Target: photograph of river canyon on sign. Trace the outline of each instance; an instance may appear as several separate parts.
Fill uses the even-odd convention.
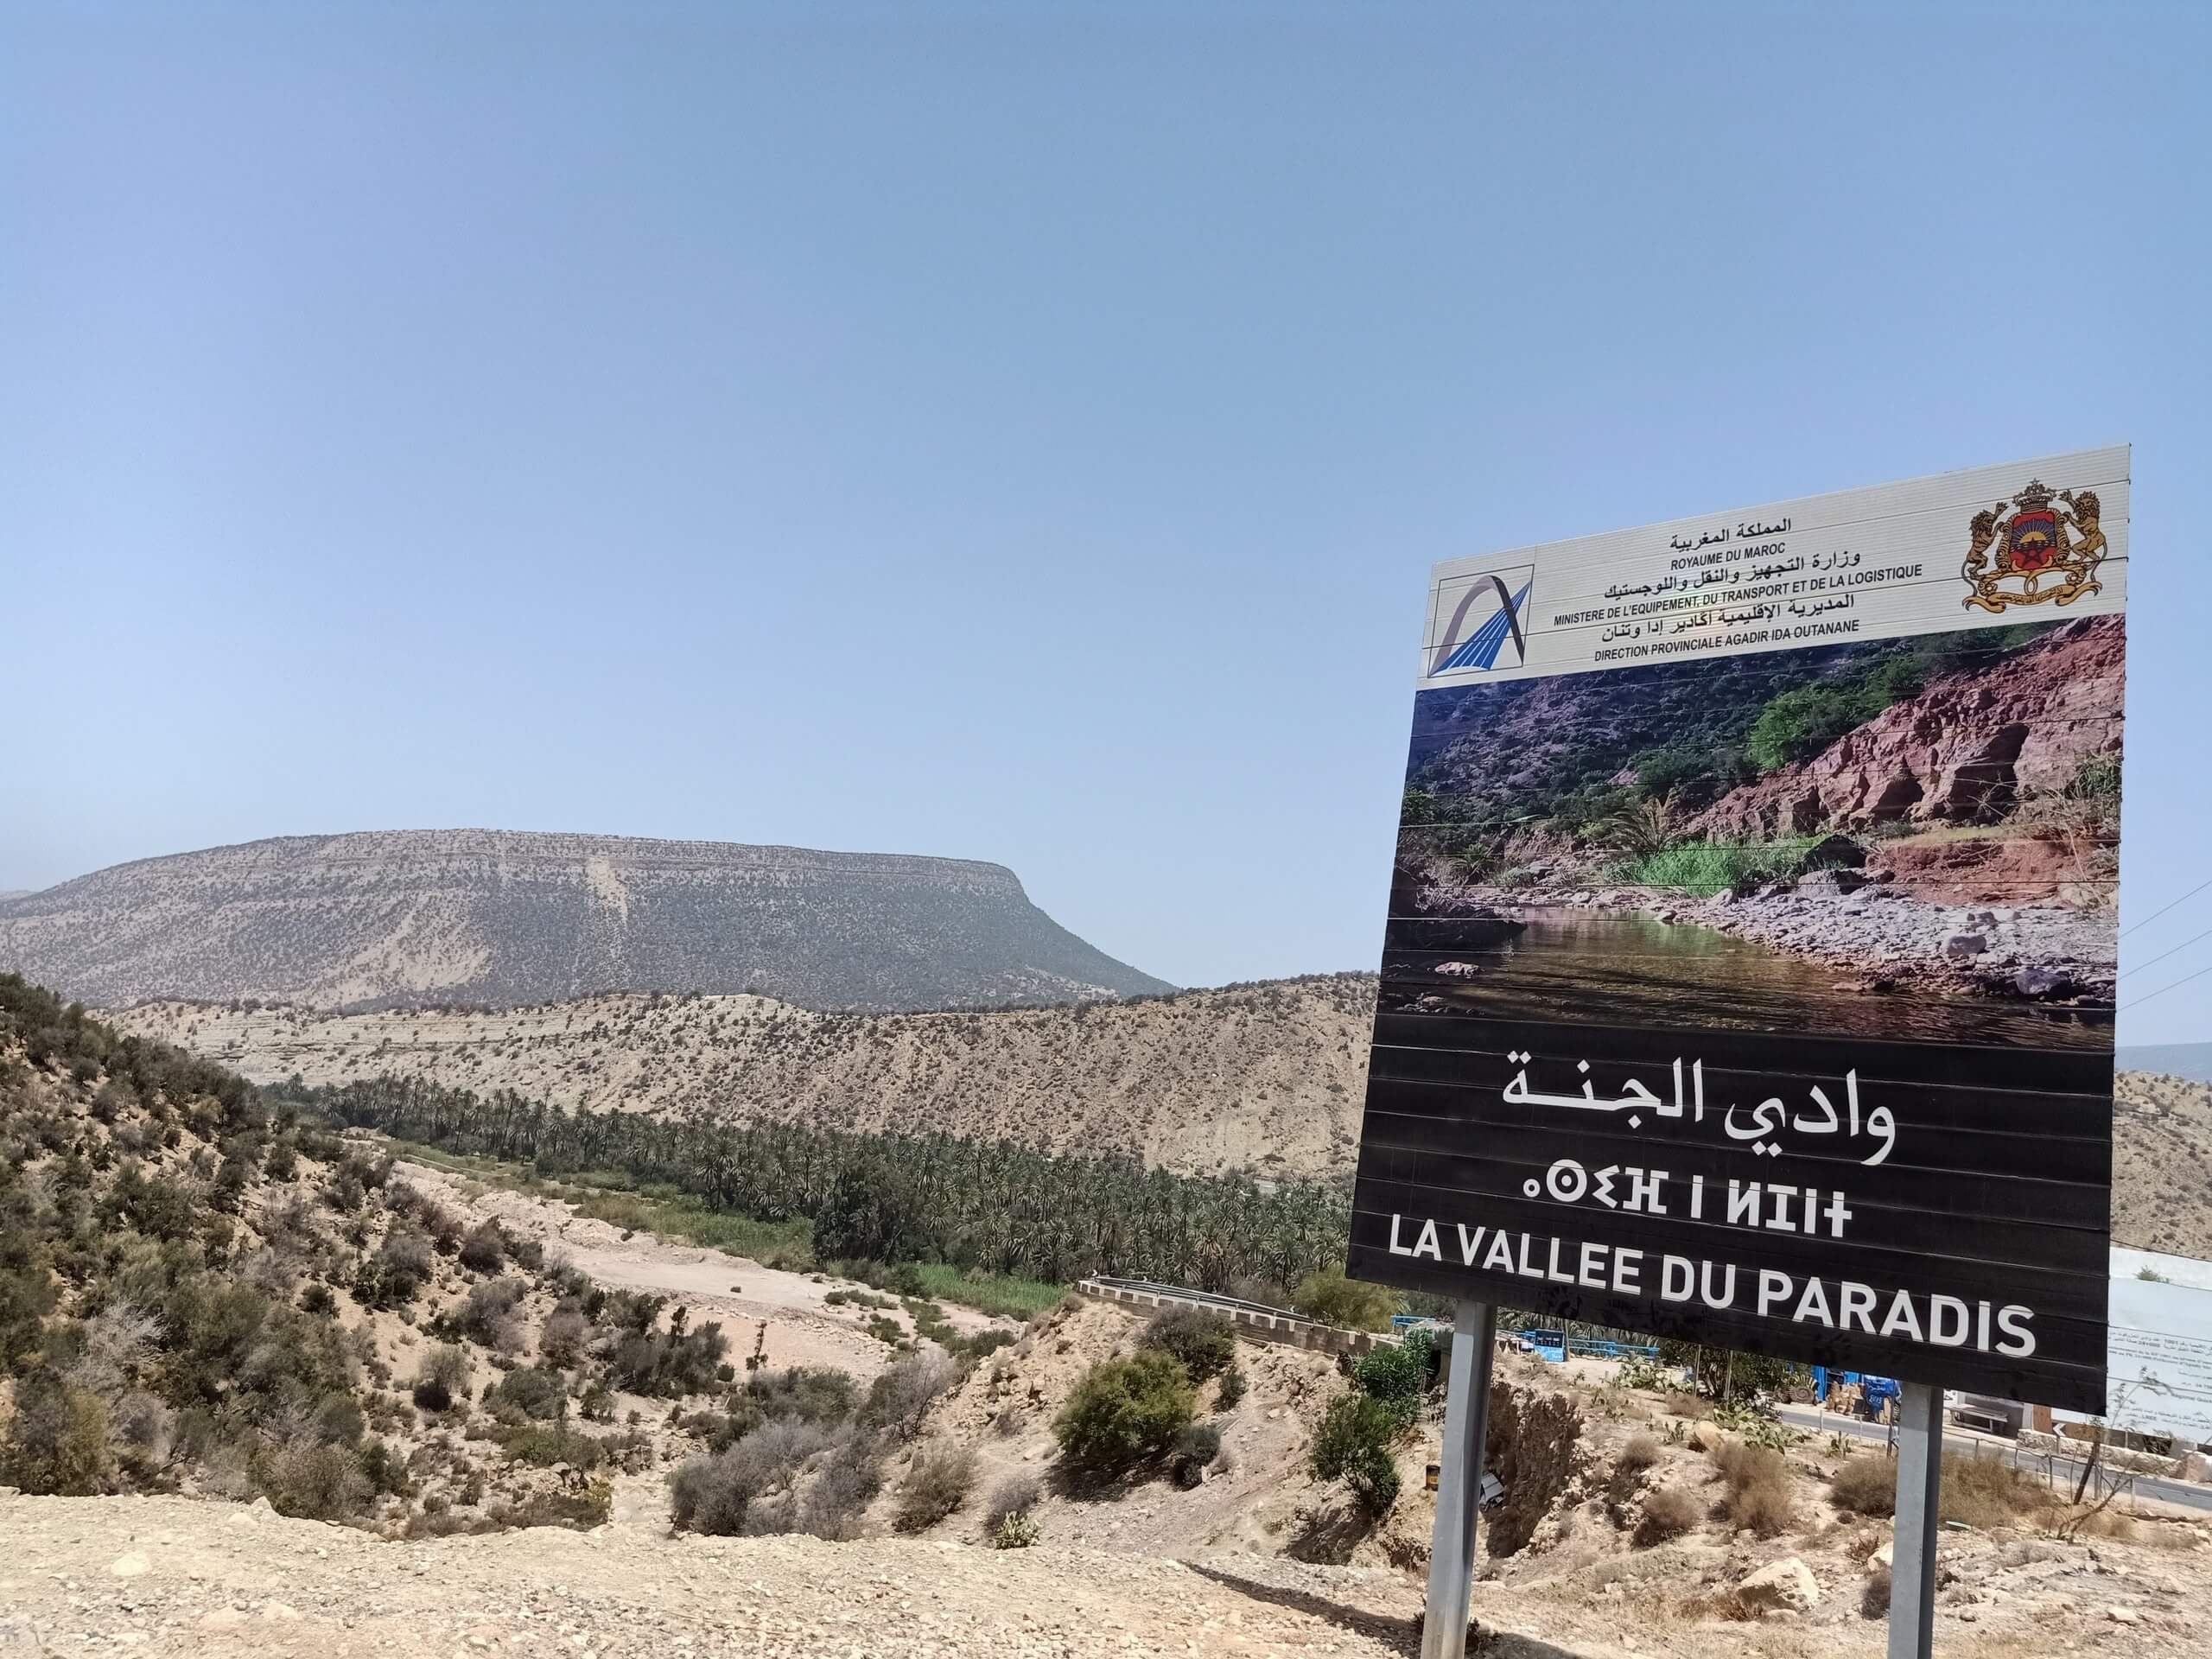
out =
[[[1680,1020],[1746,1030],[1817,1029],[1863,1038],[2102,1049],[2112,1043],[2125,620],[2109,615],[1428,690],[1418,694],[1386,937],[1382,1002],[1390,1010],[1656,1026]]]

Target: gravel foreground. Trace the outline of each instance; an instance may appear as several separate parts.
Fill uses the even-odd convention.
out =
[[[1224,1567],[1044,1547],[1017,1552],[904,1540],[836,1545],[806,1538],[715,1539],[670,1535],[642,1512],[585,1535],[551,1529],[402,1543],[234,1503],[170,1497],[76,1499],[0,1497],[0,1655],[299,1653],[338,1659],[372,1655],[757,1656],[958,1656],[1407,1654],[1414,1645],[1417,1594],[1398,1574],[1351,1568],[1316,1569],[1241,1554]]]

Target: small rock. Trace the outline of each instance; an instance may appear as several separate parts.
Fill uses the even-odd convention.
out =
[[[1773,1611],[1805,1611],[1818,1605],[1821,1596],[1814,1574],[1800,1558],[1791,1556],[1758,1569],[1742,1580],[1737,1587],[1737,1600],[1748,1610],[1761,1612]]]
[[[2141,1621],[2141,1614],[2133,1608],[2123,1605],[2114,1605],[2106,1609],[2106,1618],[2115,1624],[2130,1626],[2138,1625]]]
[[[1802,894],[1817,898],[1841,898],[1853,893],[1868,885],[1866,878],[1855,870],[1842,868],[1827,868],[1815,871],[1799,879],[1796,889]]]
[[[150,1570],[151,1562],[144,1554],[133,1551],[120,1556],[111,1563],[109,1570],[112,1575],[120,1578],[133,1578],[144,1575]]]
[[[1955,932],[1947,936],[1942,942],[1941,953],[1950,961],[1966,961],[1983,954],[1989,949],[1986,937],[1979,933]]]

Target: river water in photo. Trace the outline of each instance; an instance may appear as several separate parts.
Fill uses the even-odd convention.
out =
[[[1852,972],[1843,965],[1789,955],[1758,942],[1692,924],[1660,922],[1641,913],[1561,908],[1524,912],[1525,929],[1509,939],[1457,953],[1479,968],[1479,976],[1459,986],[1425,984],[1423,988],[1470,1011],[1502,1018],[1555,1019],[1624,1026],[1688,1026],[1863,1038],[2100,1050],[2112,1044],[2111,1014],[1990,999],[1942,997],[1916,987],[1883,995],[1837,988]]]

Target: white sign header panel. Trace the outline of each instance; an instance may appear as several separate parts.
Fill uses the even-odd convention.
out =
[[[1734,510],[1440,563],[1433,570],[1417,677],[1419,689],[1586,671],[1653,663],[2125,612],[2131,452],[2117,446]]]

